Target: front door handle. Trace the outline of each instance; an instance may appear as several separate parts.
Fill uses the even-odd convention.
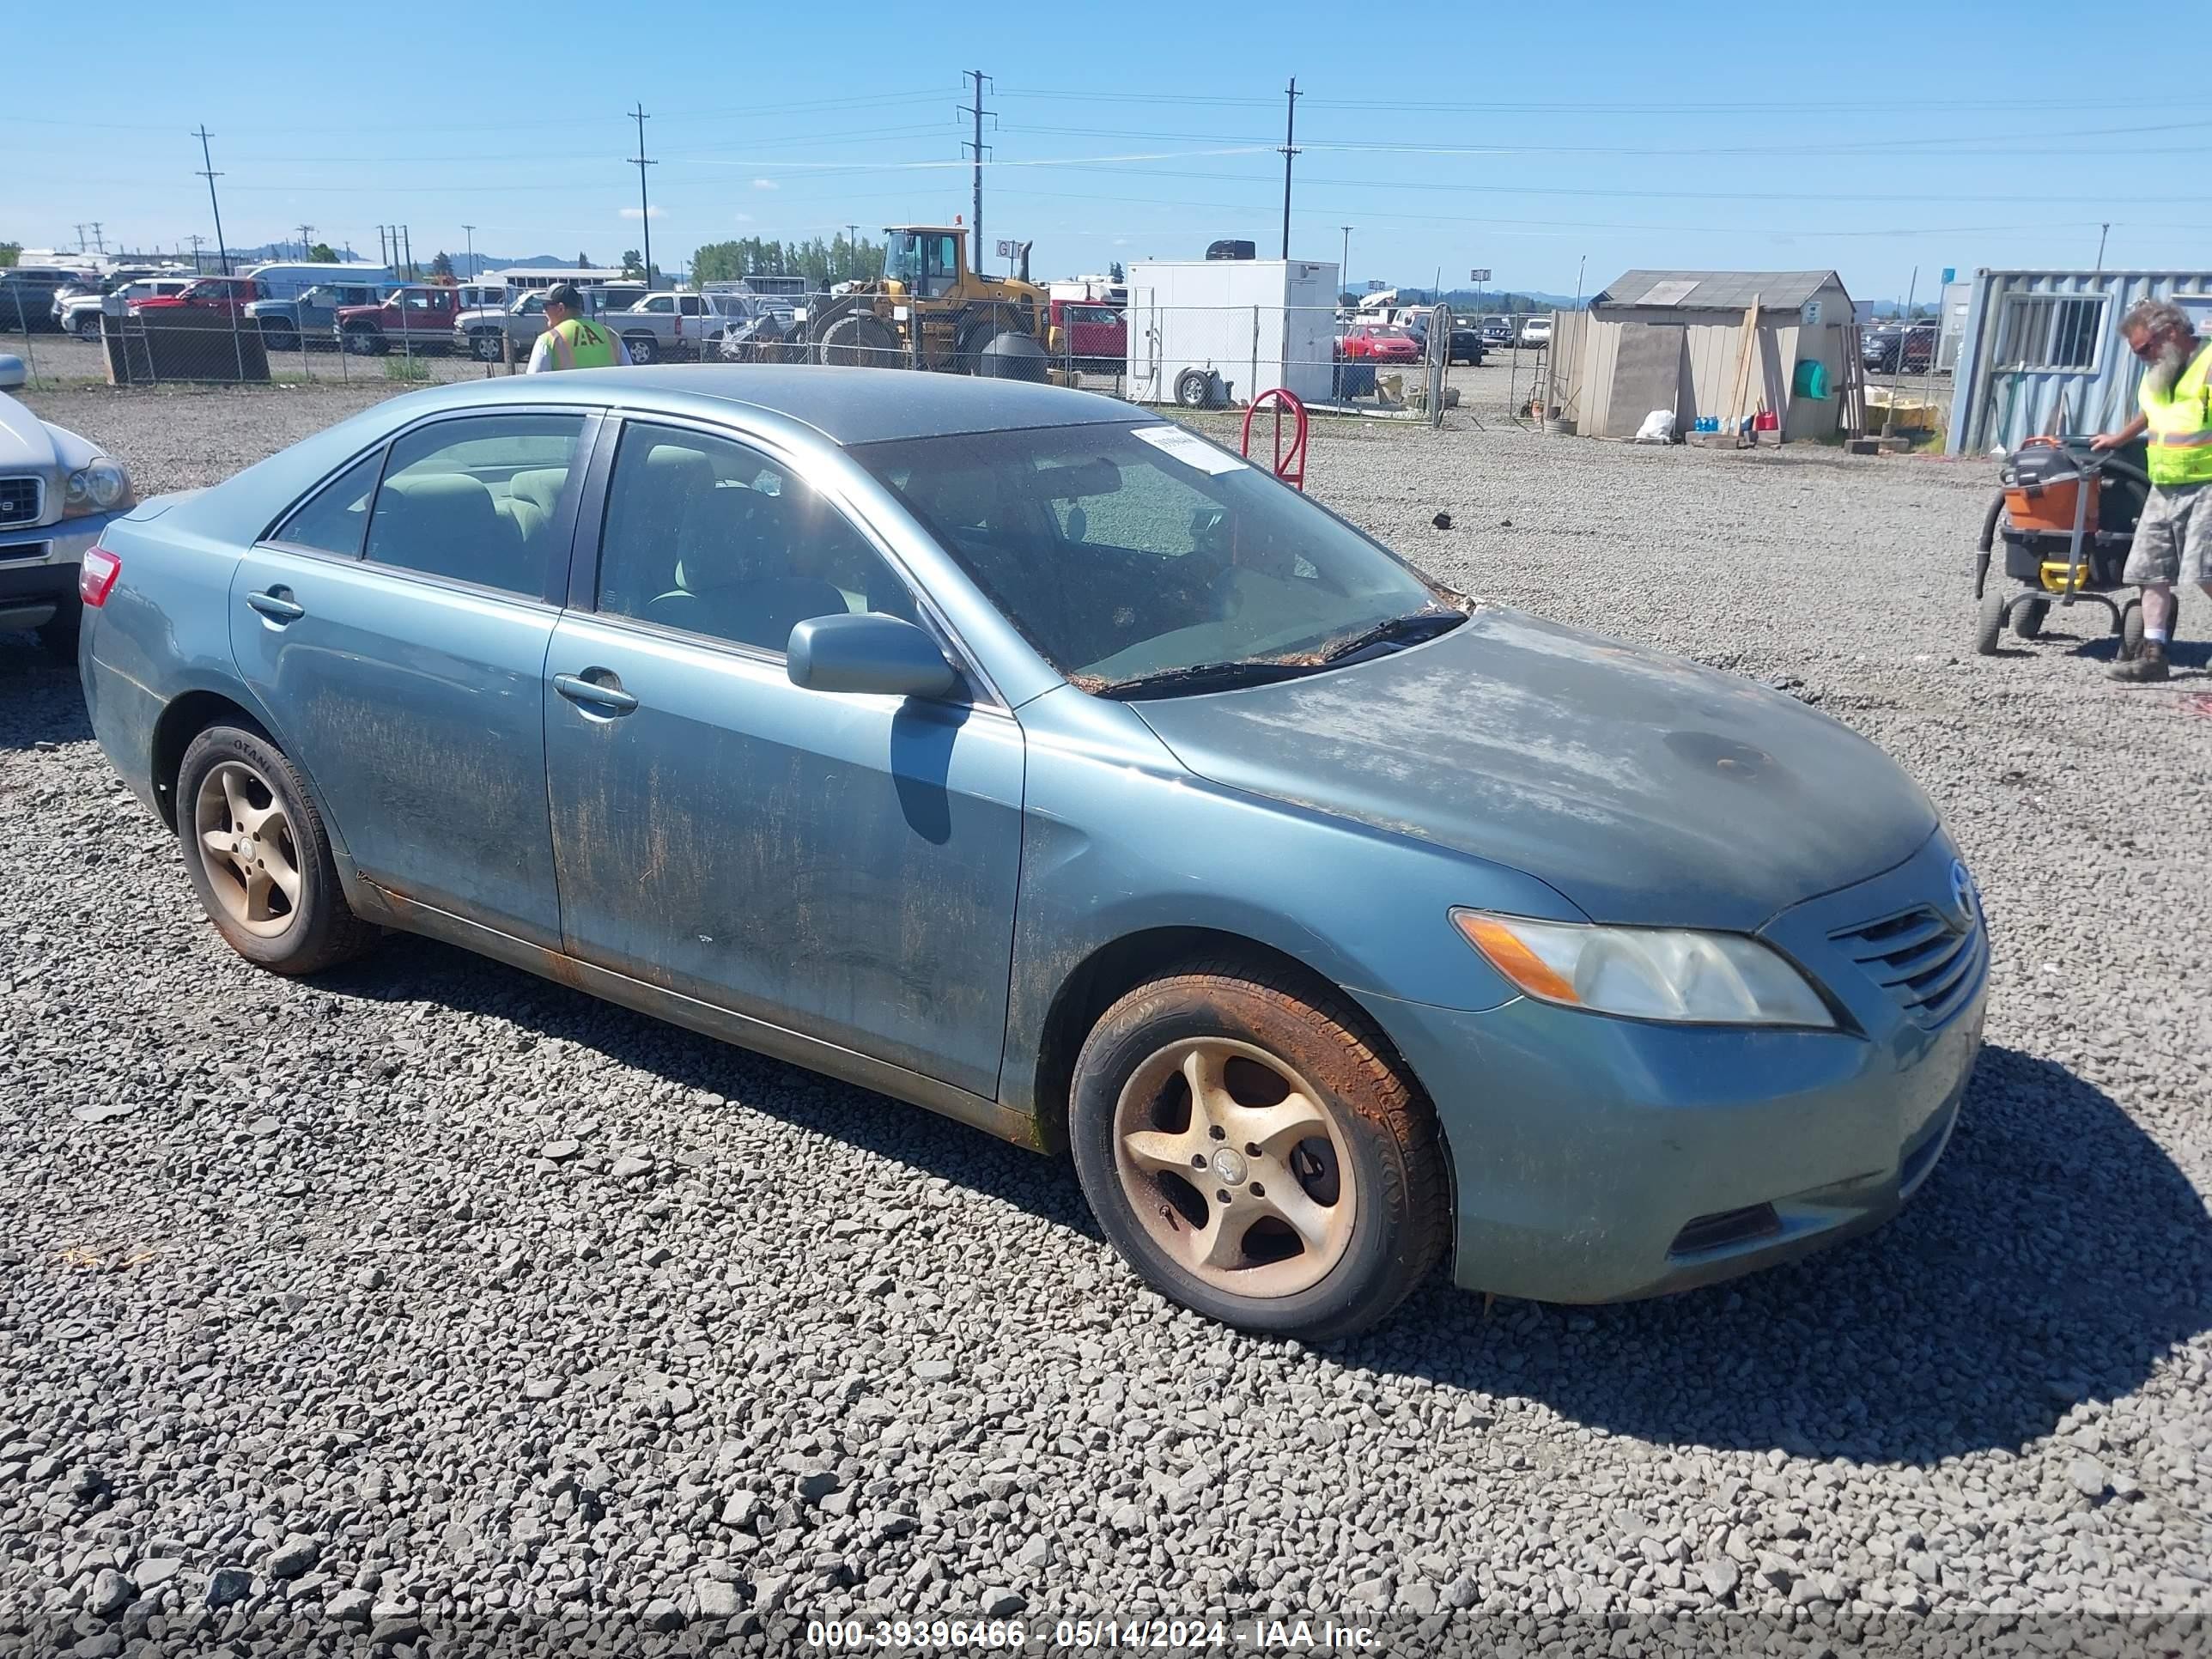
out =
[[[305,608],[289,597],[289,590],[280,586],[265,591],[251,592],[246,597],[246,604],[265,617],[280,623],[299,619],[306,615]]]
[[[617,714],[629,713],[639,706],[639,698],[622,689],[617,678],[608,673],[609,683],[585,677],[591,674],[605,674],[607,671],[593,669],[586,671],[586,675],[556,674],[552,678],[555,690],[569,701],[602,713]]]

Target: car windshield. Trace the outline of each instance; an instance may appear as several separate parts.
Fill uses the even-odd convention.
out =
[[[1468,602],[1422,578],[1394,555],[1261,470],[1172,423],[1113,423],[934,437],[858,447],[854,456],[900,498],[1039,652],[1071,682],[1093,693],[1212,689],[1215,683],[1313,672],[1408,623],[1402,641],[1459,623]]]

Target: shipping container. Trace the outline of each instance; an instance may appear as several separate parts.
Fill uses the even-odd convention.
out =
[[[2029,435],[2115,431],[2134,416],[2140,369],[2120,332],[2120,320],[2135,303],[2148,297],[2172,301],[2195,316],[2198,334],[2212,338],[2212,272],[2034,270],[1983,270],[1974,273],[1958,359],[1948,440],[1953,454],[2009,453]]]

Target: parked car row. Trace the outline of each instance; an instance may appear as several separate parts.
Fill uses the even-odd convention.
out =
[[[137,317],[157,322],[164,313],[190,311],[228,314],[258,331],[270,352],[289,354],[319,345],[363,356],[455,351],[499,362],[509,343],[526,355],[544,327],[544,289],[514,294],[500,281],[459,284],[402,283],[384,267],[326,264],[268,264],[234,275],[145,275],[79,291],[57,281],[52,299],[40,276],[26,277],[0,296],[0,321],[15,301],[37,304],[57,323],[87,338],[99,337],[104,317]],[[583,289],[587,314],[611,320],[635,362],[714,355],[724,334],[755,318],[760,302],[741,295],[648,291],[642,282],[593,283]]]

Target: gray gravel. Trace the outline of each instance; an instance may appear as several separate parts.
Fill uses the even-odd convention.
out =
[[[2110,688],[2098,630],[2061,624],[2038,647],[1977,660],[1965,576],[1989,465],[1641,449],[1470,426],[1440,434],[1373,425],[1324,428],[1311,475],[1318,495],[1461,586],[1786,684],[1885,745],[1933,795],[1984,883],[1996,945],[1988,1047],[1951,1151],[1920,1199],[1879,1235],[1747,1282],[1613,1310],[1496,1304],[1433,1284],[1376,1334],[1326,1354],[1234,1336],[1139,1289],[1103,1245],[1068,1172],[954,1126],[419,940],[313,985],[254,974],[198,918],[170,839],[125,795],[91,744],[72,681],[24,648],[0,650],[0,1647],[112,1654],[131,1639],[489,1646],[799,1645],[791,1621],[853,1611],[906,1618],[1176,1615],[1373,1617],[1405,1651],[1589,1650],[2203,1651],[2212,1577],[2212,1156],[2203,912],[2212,859],[2212,684],[2201,645],[2168,689]],[[150,489],[211,481],[366,400],[366,392],[106,393],[31,399],[126,456]],[[2192,595],[2183,634],[2212,635],[2212,613]]]

